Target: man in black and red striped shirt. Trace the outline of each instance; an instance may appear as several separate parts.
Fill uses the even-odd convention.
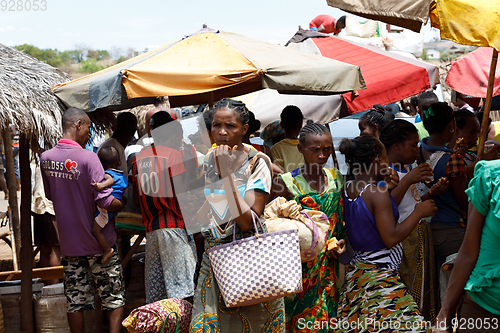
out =
[[[166,112],[160,111],[152,116],[150,124],[155,145],[144,149],[135,156],[132,163],[132,169],[135,198],[140,206],[146,231],[146,262],[145,268],[146,284],[146,302],[150,303],[167,298],[178,298],[183,299],[190,298],[194,293],[194,283],[193,279],[196,265],[196,257],[193,243],[187,233],[179,205],[175,193],[181,193],[185,192],[184,184],[186,183],[184,178],[185,170],[180,153],[175,148],[180,135],[176,135],[181,125]]]

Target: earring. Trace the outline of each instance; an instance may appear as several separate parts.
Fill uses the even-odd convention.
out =
[[[450,131],[452,134],[455,130],[454,129],[450,129]]]

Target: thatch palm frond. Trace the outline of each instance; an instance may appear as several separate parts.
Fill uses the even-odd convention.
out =
[[[22,135],[28,139],[32,150],[39,151],[41,145],[47,148],[54,146],[62,134],[61,120],[64,109],[52,92],[53,85],[71,80],[70,76],[49,65],[10,47],[0,44],[0,127],[5,130],[8,125],[14,125]]]

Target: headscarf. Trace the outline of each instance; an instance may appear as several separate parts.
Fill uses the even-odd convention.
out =
[[[272,147],[273,144],[272,141],[273,138],[282,134],[284,134],[284,130],[280,125],[280,120],[275,120],[268,124],[261,133],[260,136],[264,141],[264,145],[269,146],[267,147]]]

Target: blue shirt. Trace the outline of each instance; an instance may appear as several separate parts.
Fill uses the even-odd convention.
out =
[[[126,175],[122,172],[124,171],[113,169],[109,169],[104,172],[108,174],[114,179],[114,183],[111,187],[113,191],[112,193],[115,198],[119,200],[122,200],[124,191],[128,186],[128,181]]]
[[[431,223],[438,222],[447,225],[458,226],[460,221],[459,208],[452,191],[451,186],[449,186],[447,190],[442,194],[433,198],[435,204],[438,209],[435,214],[435,216],[431,219]],[[426,144],[428,138],[424,138],[422,141],[422,148],[430,152],[440,151],[444,151],[448,153],[443,155],[437,163],[433,170],[434,176],[434,180],[429,184],[431,186],[437,183],[441,177],[446,177],[446,166],[451,156],[452,150],[444,147],[432,146]]]

